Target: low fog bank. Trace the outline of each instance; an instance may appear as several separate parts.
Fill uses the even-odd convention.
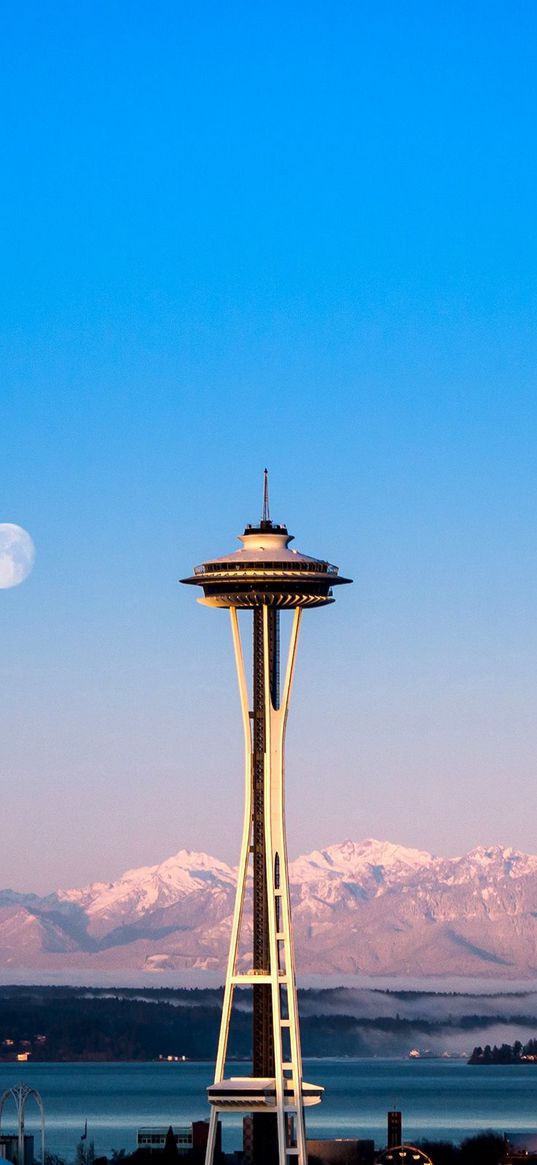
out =
[[[302,1025],[304,1055],[394,1058],[408,1058],[411,1052],[419,1052],[420,1057],[440,1057],[468,1059],[476,1046],[511,1044],[517,1039],[525,1042],[531,1029],[537,1033],[537,1021],[533,1029],[501,1024],[465,1029],[440,1027],[424,1029],[421,1024],[410,1024],[389,1030],[385,1030],[373,1025],[364,1029],[358,1020],[355,1025],[350,1023],[343,1032],[325,1028],[322,1020],[311,1018],[311,1024],[315,1023],[314,1042],[310,1044],[308,1019]]]
[[[388,991],[373,989],[355,989],[343,987],[331,990],[309,990],[300,993],[300,1008],[303,1024],[316,1021],[329,1031],[333,1027],[334,1043],[346,1042],[350,1054],[388,1056],[405,1056],[415,1048],[422,1054],[469,1057],[476,1045],[512,1044],[516,1039],[525,1042],[537,1035],[537,991],[480,993],[427,992],[418,990]],[[357,1050],[352,1052],[353,1041]]]
[[[459,992],[343,987],[299,990],[303,1051],[306,1056],[329,1057],[406,1057],[416,1048],[421,1055],[469,1057],[476,1046],[524,1043],[537,1037],[537,990],[478,992]],[[127,1034],[108,1048],[109,1058],[152,1058],[165,1044],[179,1048],[191,1059],[211,1059],[216,1044],[222,1001],[222,987],[166,986],[161,980],[158,986],[79,985],[37,984],[0,985],[0,1005],[12,1027],[16,1020],[26,1041],[27,1029],[51,1034],[45,1050],[41,1045],[34,1047],[31,1056],[60,1058],[66,1039],[74,1058],[94,1055],[93,1036],[107,1027],[102,1018],[126,1028]],[[251,1048],[251,989],[239,988],[236,993],[230,1035],[230,1055],[239,1059],[247,1057]],[[54,1050],[55,1026],[59,1016],[65,1029],[63,1043]],[[81,1047],[80,1028],[90,1035]],[[134,1031],[139,1039],[133,1052],[131,1045]],[[157,1052],[151,1041],[158,1029]]]
[[[401,1019],[441,1021],[446,1020],[456,1021],[475,1016],[493,1019],[517,1020],[537,1017],[537,990],[512,992],[495,992],[489,994],[410,990],[384,990],[340,987],[340,988],[315,990],[311,988],[301,992],[301,1014],[347,1014],[357,1018],[394,1017],[398,1015]]]

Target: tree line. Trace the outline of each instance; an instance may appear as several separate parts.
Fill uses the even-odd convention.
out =
[[[524,1044],[517,1039],[512,1045],[505,1043],[492,1046],[488,1044],[483,1047],[475,1046],[468,1062],[472,1064],[504,1064],[537,1063],[537,1039],[532,1038]]]
[[[221,1012],[221,991],[217,989],[145,990],[141,999],[138,990],[17,986],[0,988],[0,1059],[9,1060],[25,1052],[32,1061],[98,1060],[141,1061],[183,1056],[190,1060],[212,1060],[215,1056]],[[301,1021],[303,1053],[310,1056],[368,1056],[372,1054],[406,1055],[410,1048],[426,1041],[441,1047],[442,1036],[489,1026],[507,1017],[462,1016],[437,1020],[404,1018],[399,1016],[362,1017],[350,1014],[323,1014],[319,993],[301,992],[301,999],[307,1003]],[[229,1055],[237,1060],[250,1058],[252,1017],[249,992],[238,992],[239,1006],[234,1011],[230,1034]],[[531,1040],[527,1045],[475,1048],[471,1063],[518,1062],[518,1056],[532,1054]],[[537,1026],[537,1018],[529,1016],[516,1019],[528,1029]],[[313,1015],[312,1003],[320,1009]]]

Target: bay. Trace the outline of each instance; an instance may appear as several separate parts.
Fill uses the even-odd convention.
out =
[[[499,1132],[537,1130],[537,1065],[470,1066],[460,1060],[428,1059],[406,1061],[379,1059],[305,1060],[305,1079],[325,1086],[324,1103],[307,1111],[308,1136],[353,1136],[373,1138],[378,1148],[386,1143],[386,1112],[394,1106],[403,1110],[403,1139],[412,1141],[422,1138],[459,1140],[489,1127]],[[94,1141],[96,1154],[110,1154],[112,1149],[134,1150],[139,1125],[177,1125],[208,1117],[205,1089],[212,1079],[213,1065],[209,1063],[106,1063],[0,1064],[0,1091],[21,1081],[40,1091],[45,1108],[47,1149],[72,1161],[87,1118],[89,1139]],[[241,1145],[241,1117],[237,1115],[223,1119],[224,1147],[228,1152]],[[38,1133],[37,1109],[28,1102],[25,1131]],[[15,1127],[14,1109],[9,1102],[4,1111],[1,1129],[9,1131]],[[236,1065],[236,1074],[246,1074],[247,1065]]]

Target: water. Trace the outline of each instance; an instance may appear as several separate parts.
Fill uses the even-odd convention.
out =
[[[373,1137],[378,1147],[385,1144],[386,1112],[393,1106],[403,1109],[403,1137],[410,1141],[423,1137],[457,1140],[486,1128],[511,1132],[537,1130],[537,1065],[473,1067],[459,1061],[434,1060],[404,1061],[380,1059],[340,1060],[305,1060],[305,1079],[325,1085],[326,1091],[324,1102],[306,1113],[309,1136],[350,1136]],[[205,1086],[211,1082],[213,1067],[210,1063],[62,1064],[32,1064],[0,1063],[0,1092],[21,1080],[40,1091],[45,1107],[47,1149],[71,1160],[87,1118],[89,1139],[94,1139],[96,1154],[109,1154],[112,1148],[134,1150],[138,1126],[179,1124],[206,1117]],[[224,1148],[229,1151],[241,1145],[241,1116],[224,1117]],[[38,1132],[37,1110],[28,1102],[26,1132]],[[7,1130],[14,1128],[14,1109],[7,1105],[1,1127]],[[246,1072],[242,1064],[236,1074]]]

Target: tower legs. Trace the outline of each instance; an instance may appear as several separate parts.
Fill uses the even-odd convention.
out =
[[[279,691],[279,611],[263,606],[254,610],[253,677],[253,707],[250,711],[237,611],[230,607],[232,631],[243,721],[245,764],[245,799],[242,841],[214,1083],[208,1090],[212,1108],[205,1165],[213,1165],[218,1114],[230,1109],[253,1114],[253,1165],[307,1165],[303,1103],[317,1103],[323,1091],[303,1083],[289,889],[284,806],[284,741],[302,610],[295,608],[281,699]],[[253,1077],[224,1079],[231,1009],[236,985],[253,988]],[[241,974],[237,968],[250,855],[252,859],[253,947],[251,968]]]

